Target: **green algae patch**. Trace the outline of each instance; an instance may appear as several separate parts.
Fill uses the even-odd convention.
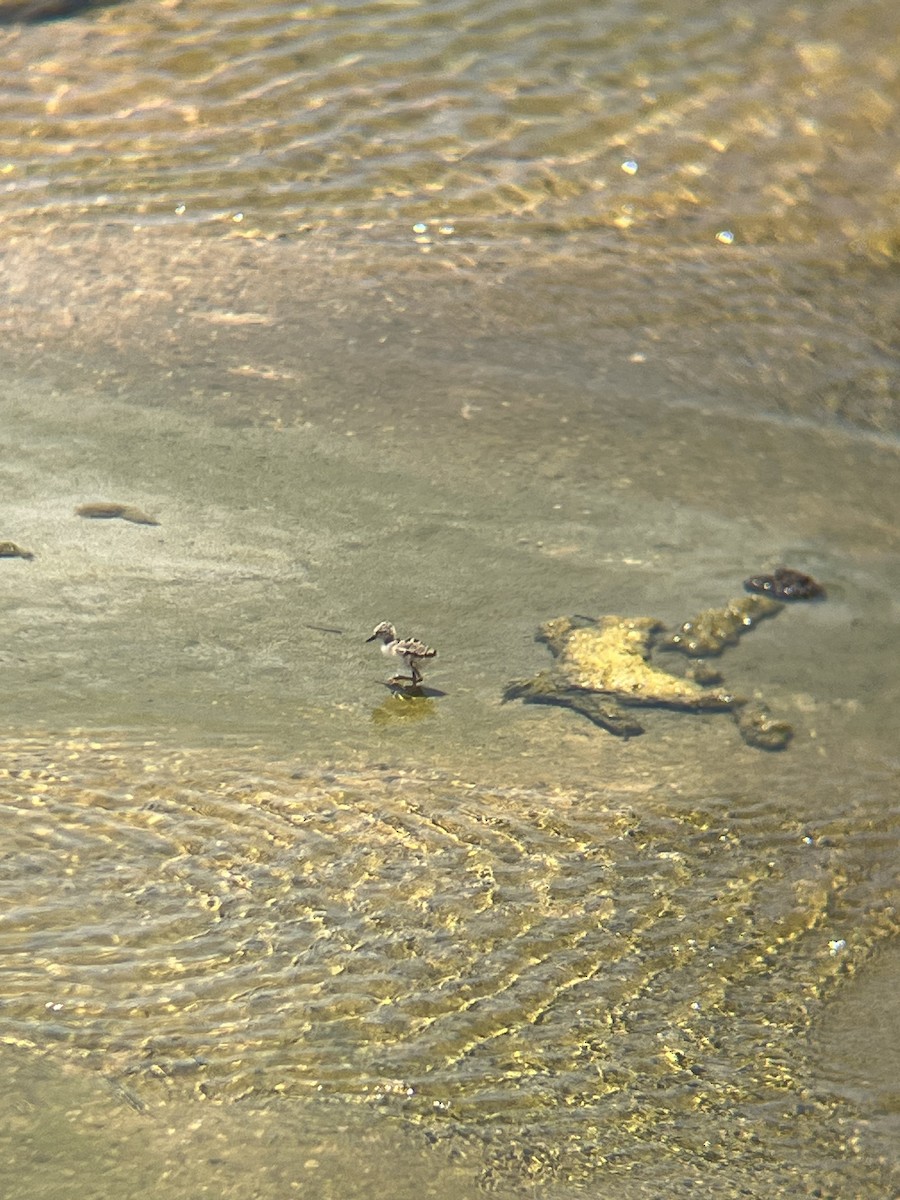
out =
[[[705,610],[665,635],[659,642],[660,649],[677,650],[691,657],[703,657],[721,654],[728,646],[735,645],[743,635],[755,628],[762,620],[775,616],[784,609],[784,605],[765,596],[754,595],[731,600],[722,608]]]
[[[577,628],[569,618],[558,618],[541,627],[539,635],[557,655],[559,668],[572,686],[599,691],[642,704],[662,704],[685,708],[718,709],[730,707],[733,699],[721,690],[707,690],[691,679],[676,676],[655,667],[648,659],[654,640],[663,627],[653,618],[626,618],[615,616],[603,616],[592,626]]]
[[[682,649],[690,655],[717,654],[764,618],[780,611],[783,606],[765,597],[749,597],[733,601],[721,610],[709,610],[670,633],[656,618],[607,615],[598,618],[558,617],[541,625],[536,638],[546,643],[556,659],[553,666],[530,679],[510,681],[502,698],[571,708],[617,736],[628,737],[643,733],[643,727],[627,709],[648,705],[695,712],[730,711],[745,742],[760,749],[783,750],[794,734],[789,724],[772,717],[764,703],[749,705],[746,698],[731,693],[723,684],[704,686],[702,672],[680,675],[659,668],[651,659],[653,648]]]

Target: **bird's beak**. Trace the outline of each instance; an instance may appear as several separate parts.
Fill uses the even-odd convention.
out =
[[[377,639],[377,634],[373,634],[373,635],[366,639],[365,640],[366,644],[373,641]]]

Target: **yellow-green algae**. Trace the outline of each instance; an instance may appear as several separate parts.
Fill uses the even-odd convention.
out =
[[[728,711],[733,715],[744,741],[764,750],[783,750],[793,735],[788,723],[772,718],[764,704],[758,701],[745,711],[747,700],[720,686],[706,687],[689,675],[676,675],[659,668],[650,659],[655,644],[668,648],[672,635],[662,637],[665,626],[655,618],[607,615],[596,619],[559,617],[540,625],[537,637],[548,644],[555,658],[553,667],[527,680],[512,681],[505,689],[504,698],[573,708],[612,733],[626,737],[643,733],[643,726],[626,711],[629,707],[658,706],[688,711]],[[737,639],[736,626],[743,632],[764,615],[772,615],[783,606],[765,598],[751,597],[703,615],[702,630],[707,643]]]
[[[804,1047],[823,996],[862,963],[880,937],[898,932],[891,896],[897,816],[826,818],[742,798],[696,800],[645,782],[578,789],[487,789],[451,776],[392,769],[310,771],[228,751],[180,752],[76,737],[0,744],[5,920],[0,1040],[103,1077],[140,1112],[164,1111],[168,1101],[266,1106],[305,1096],[374,1105],[427,1137],[461,1149],[489,1185],[513,1178],[595,1191],[633,1183],[642,1194],[738,1195],[879,1197],[893,1193],[890,1173],[856,1154],[859,1130],[809,1073]],[[872,859],[873,836],[891,861]]]
[[[652,618],[632,618],[609,615],[586,627],[578,627],[571,618],[557,618],[540,626],[539,637],[548,643],[557,657],[557,667],[571,686],[610,695],[623,700],[630,698],[634,704],[656,704],[693,709],[718,709],[731,707],[734,698],[720,690],[704,688],[692,680],[658,669],[649,660],[654,638],[664,627]]]
[[[754,628],[764,619],[774,616],[783,610],[784,605],[766,596],[752,595],[731,600],[724,607],[704,610],[660,639],[659,644],[660,649],[678,650],[690,656],[701,657],[719,655],[729,646],[736,644],[741,637]]]

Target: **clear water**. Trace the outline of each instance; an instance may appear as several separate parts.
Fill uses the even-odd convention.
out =
[[[769,0],[751,5],[565,0],[479,4],[466,0],[242,5],[231,0],[113,5],[72,22],[11,28],[4,36],[0,103],[6,147],[4,214],[9,224],[155,223],[255,228],[267,236],[430,222],[487,237],[602,231],[697,244],[726,229],[752,244],[834,241],[880,252],[896,247],[896,211],[891,181],[896,115],[897,8],[888,0],[822,6]]]
[[[891,1031],[896,993],[898,458],[896,397],[896,219],[885,162],[895,105],[889,6],[680,6],[343,4],[295,9],[133,4],[3,31],[4,374],[0,400],[0,534],[36,556],[0,559],[3,854],[0,999],[8,1186],[18,1195],[117,1194],[130,1178],[148,1195],[382,1195],[661,1195],[889,1195],[898,1189]],[[794,724],[791,748],[773,756],[745,746],[728,716],[646,711],[644,736],[622,742],[566,710],[500,703],[504,685],[549,665],[535,628],[553,615],[618,613],[677,622],[740,593],[744,576],[784,561],[824,580],[828,602],[790,608],[722,657],[725,680]],[[383,686],[390,668],[363,639],[384,618],[438,646],[427,702],[403,703]],[[91,500],[136,504],[160,525],[80,519],[73,510]]]

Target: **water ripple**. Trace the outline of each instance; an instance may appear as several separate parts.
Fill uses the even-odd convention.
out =
[[[754,8],[727,4],[698,13],[690,7],[575,2],[522,5],[507,0],[485,9],[466,0],[429,6],[369,3],[300,7],[270,2],[251,11],[232,0],[210,6],[125,4],[92,11],[77,20],[8,31],[0,93],[0,152],[5,181],[0,210],[5,220],[159,222],[193,225],[238,218],[258,234],[273,235],[332,224],[453,219],[471,232],[529,230],[646,229],[670,223],[670,237],[696,237],[694,223],[724,217],[748,239],[802,240],[838,234],[880,245],[896,227],[883,167],[896,114],[892,60],[870,31],[892,24],[884,0],[870,0],[864,11],[807,12],[772,1]],[[638,172],[622,173],[624,160],[639,163]]]
[[[872,867],[870,838],[896,845],[896,827],[864,830],[862,852],[849,825],[798,836],[792,820],[775,821],[768,805],[707,800],[678,813],[650,790],[573,794],[472,788],[450,778],[389,772],[290,772],[216,756],[74,740],[6,746],[0,789],[6,848],[0,864],[7,903],[0,931],[5,968],[0,1024],[4,1039],[90,1064],[147,1104],[184,1094],[218,1101],[320,1093],[388,1105],[437,1136],[472,1135],[487,1121],[529,1131],[529,1153],[550,1168],[560,1145],[570,1145],[566,1177],[588,1178],[596,1169],[597,1137],[615,1134],[617,1160],[635,1163],[648,1134],[699,1155],[714,1126],[741,1116],[732,1139],[764,1126],[771,1102],[800,1104],[807,1085],[796,1043],[817,1000],[891,928],[884,872]],[[785,1136],[804,1153],[836,1152],[837,1127],[820,1107]],[[514,1135],[499,1157],[524,1163],[521,1137]],[[847,946],[840,956],[828,950],[840,933]]]

